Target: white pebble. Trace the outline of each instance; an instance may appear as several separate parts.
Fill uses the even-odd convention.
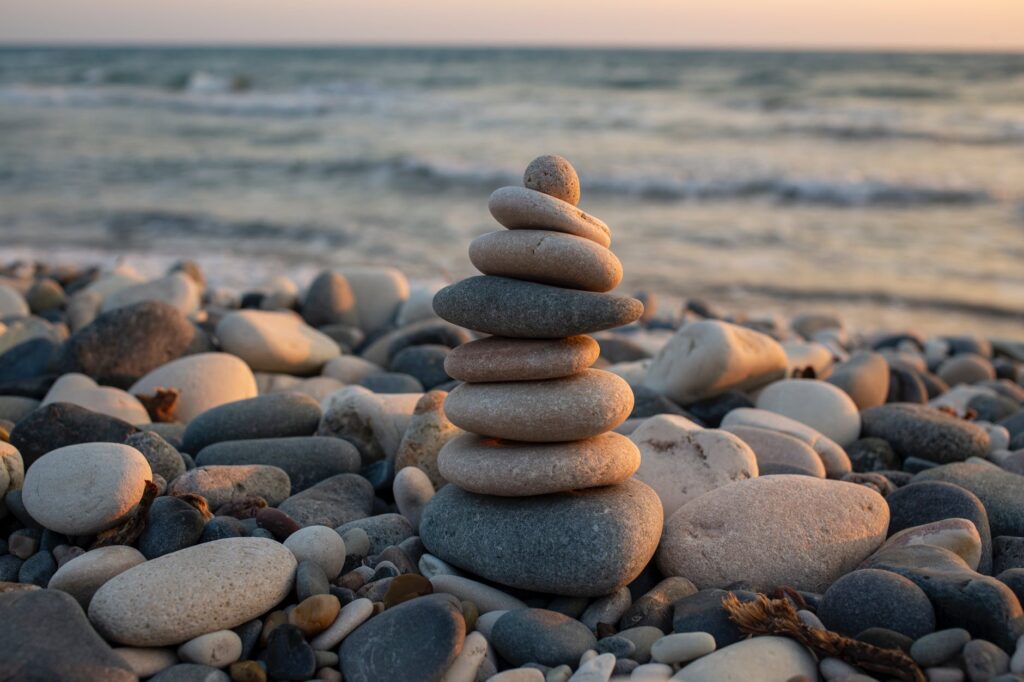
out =
[[[610,653],[605,653],[594,657],[581,666],[577,671],[569,680],[569,682],[608,682],[613,672],[616,661],[616,657]]]
[[[478,671],[487,653],[488,643],[486,638],[479,632],[471,632],[465,639],[462,650],[455,660],[442,677],[440,682],[474,682]]]
[[[807,626],[815,629],[826,630],[824,625],[817,615],[810,611],[801,609],[796,612],[801,621]]]
[[[373,602],[366,598],[359,598],[344,606],[341,610],[333,623],[325,630],[316,636],[310,643],[313,649],[321,651],[333,649],[351,632],[370,617],[373,611]]]
[[[344,540],[335,530],[326,526],[313,525],[305,527],[291,534],[283,543],[285,547],[289,549],[298,561],[308,560],[318,565],[324,572],[329,581],[333,581],[340,573],[344,565],[346,556],[346,548]]]
[[[702,632],[688,632],[668,635],[657,640],[651,645],[651,654],[652,660],[662,663],[684,663],[711,653],[716,649],[716,643],[714,637],[708,633]]]
[[[487,682],[545,682],[544,674],[539,670],[535,668],[515,668],[494,675],[487,679]]]
[[[840,659],[830,657],[822,659],[819,665],[819,669],[823,677],[827,680],[833,680],[861,674],[858,669],[846,663]]]
[[[417,467],[413,466],[408,466],[403,468],[396,473],[393,485],[393,492],[396,504],[400,513],[408,520],[414,530],[418,530],[420,519],[424,508],[435,493],[433,485],[426,473]]]
[[[182,661],[219,668],[225,667],[239,660],[242,652],[242,642],[238,635],[230,630],[221,630],[198,636],[182,644],[178,649],[178,656]]]
[[[634,669],[629,679],[642,680],[652,682],[660,682],[669,679],[673,673],[672,667],[668,665],[660,663],[649,663],[641,665]]]

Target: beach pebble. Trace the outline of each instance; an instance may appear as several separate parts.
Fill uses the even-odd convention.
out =
[[[173,649],[154,647],[117,647],[112,650],[128,664],[134,673],[141,678],[146,678],[154,676],[163,670],[178,663],[178,656]]]
[[[231,678],[225,673],[219,669],[204,665],[189,663],[179,663],[166,668],[149,680],[149,682],[231,682]]]
[[[913,480],[915,484],[920,481],[945,481],[959,486],[975,494],[985,507],[993,537],[1003,535],[1024,537],[1024,500],[1019,493],[1021,484],[1024,480],[1020,475],[1009,472],[991,463],[978,459],[973,459],[969,462],[958,462],[928,469],[917,474]]]
[[[565,615],[544,609],[513,609],[497,620],[492,629],[490,641],[502,658],[517,666],[533,662],[549,666],[575,665],[586,650],[595,648],[598,642],[589,629],[581,623]]]
[[[137,541],[138,550],[149,560],[192,546],[198,542],[204,531],[205,518],[203,513],[183,499],[169,496],[162,496],[154,500],[147,515],[145,528]]]
[[[26,471],[42,456],[54,450],[73,445],[82,445],[96,443],[123,443],[128,436],[138,431],[134,426],[122,420],[95,412],[70,403],[54,403],[38,408],[21,419],[10,433],[8,441],[20,452]]]
[[[864,472],[883,471],[895,469],[899,469],[901,464],[900,460],[893,451],[891,446],[887,441],[880,438],[869,437],[859,439],[850,444],[846,449],[852,468],[854,472]]]
[[[782,378],[789,363],[781,345],[769,336],[750,329],[715,320],[705,320],[684,325],[655,356],[643,384],[684,405],[731,390],[749,391]]]
[[[357,472],[360,467],[360,456],[355,447],[346,441],[338,438],[309,436],[223,441],[205,447],[196,454],[195,462],[199,466],[228,465],[268,465],[281,468],[290,478],[292,495],[303,491],[322,481],[339,474]]]
[[[0,318],[17,317],[27,317],[31,314],[29,306],[27,302],[20,292],[11,286],[4,284],[0,284]]]
[[[26,472],[21,501],[32,518],[51,530],[72,535],[89,535],[112,527],[124,520],[142,496],[146,481],[151,479],[152,474],[148,463],[138,451],[128,446],[110,443],[89,443],[69,446],[52,451],[37,460]]]
[[[150,415],[136,397],[120,389],[100,386],[90,378],[82,374],[73,373],[63,375],[55,382],[42,401],[41,406],[57,402],[75,404],[95,412],[108,415],[136,425],[150,423]]]
[[[697,588],[686,577],[672,576],[662,580],[636,600],[622,615],[618,624],[621,629],[644,627],[654,627],[664,632],[672,631],[673,608],[676,602],[697,592]]]
[[[860,417],[857,406],[845,392],[829,383],[810,379],[789,379],[775,382],[764,388],[757,397],[756,408],[778,413],[808,426],[844,447],[858,438],[861,428]]]
[[[302,681],[310,679],[316,669],[316,654],[306,641],[301,630],[292,624],[286,623],[274,628],[270,633],[264,653],[267,675],[270,679]]]
[[[20,453],[14,446],[0,440],[0,501],[9,490],[17,490],[22,488],[24,479],[24,463]]]
[[[230,630],[220,630],[198,636],[184,643],[177,649],[178,657],[183,661],[218,668],[226,667],[240,658],[242,650],[242,642],[238,635]]]
[[[448,354],[445,361],[445,369],[452,378],[472,383],[540,380],[564,377],[576,374],[593,365],[600,353],[600,345],[590,336],[573,336],[560,339],[514,339],[499,337],[486,337],[457,347]]]
[[[89,608],[89,618],[100,633],[109,640],[134,646],[162,646],[181,643],[199,635],[219,629],[232,628],[267,612],[291,591],[296,564],[293,554],[275,541],[256,537],[225,539],[198,545],[152,560],[121,573],[105,583],[94,595]]]
[[[560,338],[618,327],[636,321],[643,312],[643,305],[636,299],[608,294],[573,290],[537,283],[492,276],[476,276],[464,279],[439,291],[434,300],[434,308],[438,315],[451,323],[473,330],[505,337],[549,339]]]
[[[394,323],[400,328],[419,322],[438,319],[433,310],[432,303],[433,297],[444,285],[438,281],[427,284],[411,285],[408,297],[399,307]]]
[[[346,355],[342,355],[329,360],[322,369],[322,376],[335,379],[345,384],[357,384],[366,377],[372,374],[384,371],[382,367],[361,357]]]
[[[650,652],[653,661],[670,664],[681,664],[709,654],[715,650],[716,644],[713,636],[705,632],[688,632],[668,635],[659,639],[652,644]]]
[[[170,481],[185,472],[185,465],[180,453],[156,432],[148,431],[140,431],[129,436],[125,439],[125,443],[139,451],[149,463],[152,472],[162,477],[166,481]]]
[[[277,506],[290,496],[291,483],[286,472],[276,466],[262,465],[210,465],[197,467],[184,473],[169,484],[167,493],[171,495],[197,494],[205,497],[211,509],[216,509],[230,502],[251,496],[257,496],[265,499],[270,506]]]
[[[919,665],[927,667],[936,666],[945,662],[958,655],[971,639],[970,633],[961,628],[952,628],[938,631],[918,638],[911,647],[909,654]]]
[[[410,679],[415,676],[424,679],[437,679],[447,670],[463,647],[466,631],[465,623],[459,610],[447,595],[429,595],[407,601],[383,612],[364,623],[344,639],[339,650],[341,671],[347,682],[374,682],[378,680]],[[386,646],[387,655],[379,655],[382,646]]]
[[[572,203],[532,188],[510,187],[497,188],[490,196],[488,202],[489,212],[500,224],[509,229],[535,229],[550,230],[581,237],[592,241],[606,248],[611,244],[610,230],[605,223],[579,209]]]
[[[447,482],[440,472],[438,465],[438,457],[441,450],[446,443],[464,432],[449,421],[442,408],[448,392],[435,390],[424,394],[417,402],[410,420],[395,455],[395,466],[396,472],[408,467],[416,467],[425,473],[435,488],[443,485]]]
[[[182,447],[187,452],[195,454],[209,445],[224,441],[301,436],[309,436],[316,431],[322,414],[318,403],[310,397],[294,393],[275,393],[219,405],[198,415],[190,421],[185,430]]]
[[[150,372],[137,381],[128,391],[134,395],[152,395],[158,388],[177,389],[180,393],[175,413],[176,420],[186,423],[199,414],[222,404],[257,396],[257,386],[251,370],[240,358],[227,353],[201,353],[183,357],[163,365]]]
[[[634,476],[655,490],[661,501],[666,519],[687,502],[709,491],[731,482],[753,478],[759,474],[755,453],[737,436],[720,430],[692,428],[693,424],[684,418],[673,415],[659,415],[644,421],[629,437],[641,453],[641,463]]]
[[[486,638],[479,632],[470,632],[465,638],[462,650],[441,679],[441,682],[474,682],[487,654],[489,644]]]
[[[349,634],[370,617],[373,611],[373,604],[369,599],[359,598],[343,606],[337,617],[329,626],[310,640],[310,645],[317,651],[324,651],[333,649]]]
[[[784,682],[803,676],[809,680],[818,680],[818,664],[806,648],[791,639],[773,636],[765,636],[748,639],[722,648],[683,667],[677,677],[688,682],[743,682],[756,679],[765,682]]]
[[[444,446],[438,460],[440,472],[444,479],[474,493],[505,496],[528,496],[621,483],[632,475],[640,464],[640,452],[630,440],[616,433],[606,433],[579,441],[551,443],[532,443],[499,440],[466,433],[454,439]]]
[[[990,361],[976,353],[967,353],[959,353],[946,360],[937,368],[936,373],[945,383],[952,387],[961,384],[973,384],[984,381],[996,379],[995,371]]]
[[[53,359],[59,349],[59,344],[48,338],[36,337],[17,344],[4,351],[0,351],[0,384],[13,384],[34,381],[39,377],[50,373]]]
[[[935,630],[935,613],[927,595],[911,581],[897,574],[874,569],[862,569],[846,574],[833,583],[826,591],[818,608],[817,614],[828,629],[853,637],[868,628],[880,627],[899,632],[915,640]]]
[[[853,401],[860,410],[876,407],[885,403],[889,388],[889,366],[884,356],[878,353],[866,351],[859,351],[851,355],[849,359],[834,366],[825,381],[843,390]]]
[[[963,461],[971,457],[985,457],[989,451],[990,439],[984,429],[974,424],[951,416],[931,407],[922,405],[900,404],[888,404],[866,410],[861,414],[863,425],[862,436],[881,438],[889,442],[896,454],[901,458],[916,457],[941,464]]]
[[[1010,656],[995,644],[981,639],[974,639],[965,645],[961,652],[970,682],[986,682],[997,676],[1010,671]]]
[[[346,266],[337,270],[347,281],[354,297],[360,328],[369,335],[385,327],[393,321],[401,305],[409,297],[409,284],[404,274],[396,268],[376,266]]]
[[[452,594],[464,601],[472,601],[478,608],[481,615],[497,611],[504,611],[526,607],[525,603],[501,590],[496,588],[461,576],[439,574],[429,577],[435,592]]]
[[[81,607],[72,597],[58,590],[34,589],[30,591],[10,591],[0,597],[0,639],[3,643],[2,665],[4,676],[11,680],[66,680],[70,682],[92,682],[97,679],[106,682],[133,682],[137,679],[129,664],[115,653],[90,625]]]
[[[190,315],[199,309],[201,290],[198,284],[183,273],[174,273],[161,278],[136,284],[122,288],[104,297],[100,312],[105,313],[127,306],[148,301],[156,301],[165,303],[175,308],[184,315]]]
[[[827,475],[820,456],[804,441],[782,432],[750,426],[727,426],[722,430],[738,437],[748,445],[756,456],[758,475],[783,474],[801,474],[821,478]]]
[[[476,237],[469,247],[469,257],[474,266],[486,275],[513,278],[584,291],[605,292],[615,288],[622,279],[622,267],[617,257],[609,250],[592,241],[577,236],[544,230],[501,230]]]
[[[569,596],[601,596],[614,591],[638,575],[656,548],[662,527],[661,504],[654,490],[631,478],[620,485],[526,498],[505,498],[476,495],[450,485],[439,490],[425,510],[420,525],[420,535],[429,552],[443,560],[504,585]],[[534,568],[528,573],[521,571],[524,564]]]
[[[339,599],[331,594],[320,594],[309,596],[304,599],[289,612],[289,623],[299,628],[307,638],[317,635],[332,624],[339,614],[341,606]]]
[[[599,625],[603,623],[615,626],[632,604],[632,596],[628,587],[623,587],[614,592],[591,602],[578,618],[581,622],[593,631],[597,631]]]
[[[0,419],[15,423],[19,421],[30,413],[39,406],[40,401],[35,399],[18,396],[0,396]]]
[[[289,311],[267,311],[243,310],[230,313],[221,319],[216,328],[216,334],[225,350],[241,358],[255,371],[276,372],[298,375],[307,375],[319,372],[327,361],[340,354],[340,348],[332,339],[305,324],[301,317]]]
[[[588,369],[574,376],[545,381],[475,384],[461,384],[448,395],[444,406],[447,417],[460,428],[485,436],[532,442],[570,441],[592,437],[610,430],[625,420],[632,408],[632,392],[626,382],[614,375],[600,370]]]
[[[343,537],[350,530],[356,528],[363,529],[370,540],[369,554],[379,554],[387,548],[401,543],[414,535],[413,529],[409,521],[399,514],[391,513],[386,513],[353,520],[335,527],[335,531]]]
[[[349,521],[367,517],[372,513],[374,494],[372,485],[364,478],[357,474],[340,474],[326,479],[309,488],[286,499],[279,506],[280,511],[286,513],[300,526],[322,525],[334,528]]]
[[[905,529],[890,535],[883,547],[923,544],[946,548],[958,555],[973,570],[978,570],[983,550],[981,537],[974,523],[964,518],[949,518]]]
[[[783,415],[756,408],[737,408],[726,414],[721,423],[722,429],[737,426],[748,426],[773,430],[800,439],[812,448],[820,457],[827,475],[831,478],[840,478],[853,469],[850,460],[842,446],[809,426]]]
[[[359,320],[354,293],[347,279],[337,271],[325,270],[314,278],[303,299],[301,310],[304,320],[313,327],[320,327],[333,324],[358,325]]]
[[[880,546],[885,537],[890,513],[883,497],[863,486],[796,475],[778,475],[735,482],[708,492],[684,505],[667,522],[657,561],[664,575],[685,576],[700,588],[725,587],[741,580],[767,593],[781,584],[808,591],[824,591],[834,580],[852,570]]]
[[[616,656],[610,653],[602,653],[582,663],[574,674],[568,678],[568,682],[608,682],[616,667]]]
[[[324,572],[328,580],[332,581],[340,574],[345,562],[346,550],[345,544],[340,535],[331,528],[326,526],[315,525],[305,527],[290,535],[283,543],[293,554],[297,561],[309,560],[317,564]]]
[[[569,161],[561,156],[551,154],[539,156],[529,163],[523,175],[523,183],[525,187],[557,198],[574,206],[578,204],[580,197],[580,185],[577,172]]]
[[[376,395],[362,386],[348,386],[326,398],[323,404],[323,413],[317,435],[342,438],[357,446],[364,466],[381,459],[390,459],[395,457],[406,430],[411,421],[414,410],[422,395],[417,393],[409,394]]]
[[[434,487],[426,473],[416,467],[406,467],[396,473],[393,485],[393,493],[398,510],[409,522],[415,531],[418,527],[421,515],[424,507],[434,495]]]
[[[390,372],[402,376],[412,377],[420,388],[413,390],[394,390],[389,392],[397,393],[421,391],[425,388],[429,390],[452,381],[444,369],[446,358],[450,351],[449,347],[436,344],[413,345],[403,349],[394,354],[389,365]],[[371,375],[364,380],[364,385],[372,380],[387,376],[387,372]]]

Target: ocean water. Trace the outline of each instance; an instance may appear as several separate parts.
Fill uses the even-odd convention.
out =
[[[927,331],[975,330],[1024,337],[1024,55],[972,55],[681,51],[457,49],[93,49],[21,48],[0,51],[0,256],[109,261],[121,257],[156,268],[182,255],[199,259],[215,282],[250,283],[279,272],[307,278],[324,265],[365,262],[394,264],[420,280],[447,279],[472,274],[465,247],[474,236],[498,228],[485,209],[488,194],[502,184],[518,184],[525,164],[538,154],[557,152],[573,160],[581,176],[584,209],[607,221],[626,273],[623,290],[650,288],[670,300],[697,296],[747,314],[835,309],[866,328],[915,326]]]

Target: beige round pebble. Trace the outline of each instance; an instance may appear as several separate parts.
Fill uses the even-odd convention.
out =
[[[531,161],[524,172],[523,181],[525,187],[557,198],[574,206],[578,204],[580,199],[580,183],[576,170],[568,160],[558,155],[542,155]]]
[[[201,353],[180,358],[161,366],[144,376],[128,390],[133,395],[150,395],[160,388],[173,388],[180,392],[174,416],[177,421],[187,423],[195,416],[207,410],[225,403],[256,397],[257,393],[256,381],[251,369],[239,357],[226,353]]]
[[[318,634],[310,641],[310,645],[317,651],[333,650],[345,637],[372,615],[374,609],[373,602],[365,598],[358,598],[343,607],[334,621],[329,627]]]
[[[622,279],[622,267],[618,258],[609,250],[590,240],[572,235],[545,230],[502,230],[483,235],[473,240],[469,247],[469,257],[474,266],[484,274],[532,281],[562,287],[597,292],[607,292],[616,287]]]
[[[224,350],[240,357],[255,371],[276,372],[297,375],[306,375],[319,372],[328,361],[341,354],[340,348],[334,340],[305,323],[300,316],[290,311],[241,310],[229,313],[217,324],[216,331]]]
[[[423,509],[433,496],[435,491],[434,487],[426,473],[417,467],[409,466],[398,471],[394,477],[393,492],[398,511],[409,521],[415,531],[418,527]]]
[[[500,224],[509,229],[536,229],[549,230],[571,234],[593,241],[607,248],[611,243],[611,231],[605,223],[565,201],[531,189],[516,187],[503,187],[493,192],[488,201],[488,207],[492,215]]]
[[[145,557],[135,548],[124,545],[112,545],[91,550],[69,561],[60,567],[50,580],[47,589],[56,589],[68,593],[82,605],[83,609],[87,609],[94,594],[104,583],[127,570],[145,562]]]
[[[35,461],[26,473],[21,499],[29,514],[44,527],[70,535],[91,535],[115,526],[125,519],[141,498],[146,481],[153,479],[148,461],[138,450],[126,445],[111,443],[82,443],[53,450]]]
[[[174,479],[168,486],[168,495],[197,494],[203,496],[211,509],[215,510],[233,500],[245,497],[256,496],[264,498],[269,506],[277,506],[291,495],[291,483],[288,474],[277,466],[252,464],[250,465],[212,465],[197,467],[188,471]]]
[[[151,420],[147,410],[136,397],[123,390],[107,386],[100,386],[90,377],[77,373],[69,373],[61,376],[52,386],[40,404],[45,405],[58,402],[75,404],[95,412],[115,417],[134,425],[149,424]]]
[[[812,379],[789,379],[771,383],[761,391],[755,407],[783,415],[810,427],[844,447],[858,438],[861,430],[861,421],[857,406],[847,393],[838,387],[826,382]]]
[[[559,443],[527,443],[482,437],[472,433],[462,435],[451,441],[442,450],[438,460],[441,472],[445,479],[464,489],[483,494],[507,496],[528,496],[621,483],[632,475],[640,465],[640,452],[628,438],[611,432],[583,440]]]
[[[105,583],[94,595],[88,611],[89,619],[100,634],[110,641],[136,646],[162,646],[181,643],[205,633],[234,627],[264,614],[291,592],[297,562],[290,551],[275,540],[255,537],[223,539],[197,545],[153,559],[120,574]]]
[[[654,642],[651,646],[651,656],[654,661],[669,664],[684,663],[708,654],[714,651],[716,647],[715,639],[711,634],[704,632],[686,632],[667,635]]]
[[[553,340],[515,339],[500,337],[487,337],[458,346],[449,353],[445,361],[445,370],[453,379],[473,383],[541,380],[559,378],[576,374],[593,365],[600,355],[600,348],[597,342],[589,336],[582,335]]]
[[[454,389],[445,401],[445,411],[452,422],[467,431],[497,438],[535,442],[547,442],[581,440],[612,430],[627,418],[633,407],[633,393],[629,385],[618,376],[600,370],[588,369],[576,375],[560,379],[503,383],[463,384]]]
[[[284,539],[284,546],[290,550],[298,561],[308,560],[316,564],[322,569],[329,580],[333,581],[340,573],[344,565],[346,557],[346,546],[344,541],[338,533],[332,528],[320,525],[305,526]]]
[[[186,642],[178,648],[178,656],[182,661],[197,664],[210,666],[216,668],[223,668],[238,660],[242,652],[242,643],[240,637],[234,632],[230,630],[220,630],[201,635]]]
[[[121,657],[138,677],[145,678],[153,676],[166,668],[176,664],[179,660],[174,650],[165,648],[151,647],[117,647],[112,650]]]
[[[443,486],[446,482],[439,472],[437,463],[439,452],[446,443],[463,432],[448,419],[444,412],[443,406],[448,394],[446,391],[433,390],[424,394],[417,402],[411,418],[399,444],[395,457],[395,468],[399,471],[408,467],[416,467],[425,473],[435,488]]]

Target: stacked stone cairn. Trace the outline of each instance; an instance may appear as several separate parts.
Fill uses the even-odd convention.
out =
[[[504,187],[492,193],[488,209],[505,229],[483,235],[470,243],[470,260],[484,275],[467,278],[438,292],[433,302],[436,313],[454,324],[489,335],[452,350],[444,365],[450,376],[464,382],[449,393],[444,406],[449,420],[468,432],[452,440],[442,450],[437,464],[450,484],[441,489],[425,510],[419,531],[428,550],[450,564],[505,586],[559,595],[590,596],[609,594],[634,579],[654,554],[662,531],[663,511],[656,492],[631,476],[640,464],[640,452],[628,438],[611,431],[628,417],[634,404],[630,386],[615,374],[590,368],[599,356],[599,344],[586,334],[633,323],[644,313],[641,301],[607,293],[618,285],[623,274],[620,262],[610,250],[610,228],[576,207],[580,194],[576,170],[562,157],[544,156],[532,161],[524,176],[525,187]]]

